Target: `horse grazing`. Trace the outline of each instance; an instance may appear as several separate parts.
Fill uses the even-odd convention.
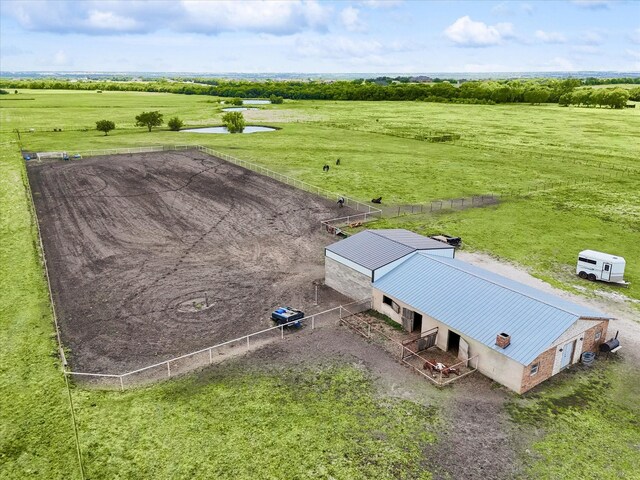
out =
[[[328,172],[330,168],[328,164],[325,164],[323,167],[323,171],[326,172]]]
[[[338,165],[340,165],[340,158],[337,159],[335,164]]]
[[[375,198],[371,200],[372,203],[377,204],[381,204],[382,200],[382,197],[377,197],[379,198]]]

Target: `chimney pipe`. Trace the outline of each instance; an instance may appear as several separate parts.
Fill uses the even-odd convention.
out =
[[[499,333],[496,338],[496,345],[501,348],[503,349],[509,346],[510,342],[510,335],[506,333]]]

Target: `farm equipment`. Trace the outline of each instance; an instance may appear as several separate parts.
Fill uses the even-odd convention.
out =
[[[271,313],[271,319],[278,325],[282,325],[296,328],[300,328],[302,325],[300,320],[304,318],[304,312],[298,310],[291,307],[286,306],[278,308]]]
[[[443,234],[439,235],[431,236],[430,238],[455,247],[458,248],[460,247],[462,243],[462,239],[459,237],[455,237],[448,235]]]

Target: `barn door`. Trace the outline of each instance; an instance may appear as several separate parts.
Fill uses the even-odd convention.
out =
[[[563,346],[562,352],[561,365],[561,369],[566,368],[572,361],[575,344],[575,340],[570,342]]]
[[[403,308],[402,313],[402,324],[404,329],[409,332],[413,331],[414,323],[414,313],[411,309]]]
[[[467,342],[461,337],[459,343],[458,357],[461,361],[468,362],[469,356],[469,346]],[[464,364],[467,365],[469,364]]]

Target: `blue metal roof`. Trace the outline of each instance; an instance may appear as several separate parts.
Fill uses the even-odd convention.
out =
[[[416,233],[405,229],[378,229],[376,230],[369,230],[370,232],[418,250],[448,249],[450,250],[455,248],[450,245]]]
[[[528,365],[538,356],[549,348],[555,340],[580,318],[611,318],[602,313],[573,303],[458,260],[418,253],[374,282],[375,288],[442,322],[455,331],[474,339],[524,365]],[[511,335],[511,343],[505,350],[495,345],[496,335],[503,332]]]
[[[415,248],[394,241],[376,234],[369,230],[365,230],[354,235],[346,238],[326,247],[326,249],[370,270],[375,270],[404,256],[415,251]]]

